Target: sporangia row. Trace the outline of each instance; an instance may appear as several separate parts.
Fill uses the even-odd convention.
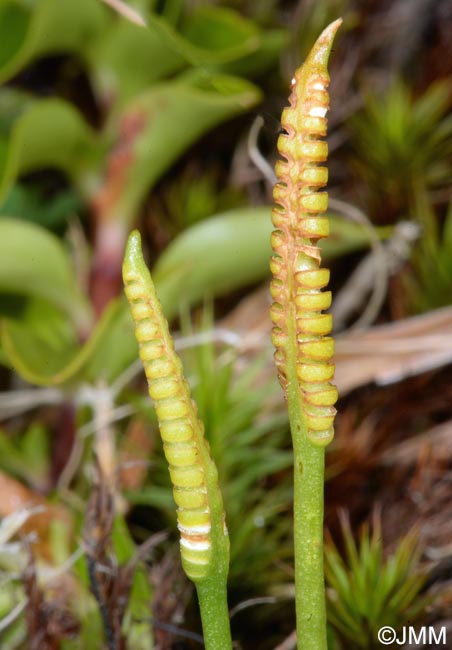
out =
[[[278,150],[282,157],[276,164],[277,183],[273,195],[276,204],[272,212],[272,219],[275,229],[272,235],[273,256],[271,262],[272,279],[271,292],[274,301],[270,312],[273,324],[272,339],[276,349],[275,359],[282,388],[287,391],[287,368],[289,349],[288,321],[293,320],[297,345],[297,377],[309,437],[314,444],[325,445],[332,440],[337,390],[330,382],[334,375],[333,353],[334,341],[329,335],[332,328],[332,316],[324,312],[331,306],[331,292],[323,290],[329,281],[329,271],[320,267],[320,252],[317,241],[329,235],[329,220],[324,214],[328,203],[327,193],[322,190],[328,179],[327,160],[328,148],[325,139],[327,128],[326,116],[329,106],[329,76],[325,65],[320,64],[322,47],[331,46],[331,33],[338,28],[338,20],[325,33],[325,41],[319,40],[304,65],[295,72],[288,106],[283,112],[281,122],[283,131],[278,140]]]
[[[135,325],[135,333],[139,346],[139,355],[143,364],[148,383],[149,394],[154,401],[166,459],[168,463],[177,510],[178,527],[180,532],[181,554],[184,568],[188,576],[193,579],[203,578],[208,573],[212,554],[211,517],[211,501],[209,497],[209,482],[205,473],[216,473],[204,435],[204,428],[198,416],[196,405],[191,398],[189,386],[183,375],[182,365],[174,350],[173,343],[150,275],[142,258],[140,236],[135,230],[129,238],[123,271],[125,291]],[[228,532],[223,524],[224,536]]]

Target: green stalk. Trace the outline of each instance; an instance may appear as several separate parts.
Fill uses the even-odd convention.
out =
[[[312,445],[307,436],[306,420],[303,414],[297,382],[295,357],[293,357],[288,369],[289,386],[287,392],[288,410],[294,457],[294,545],[295,567],[295,589],[297,644],[298,650],[327,650],[325,592],[323,558],[324,473],[325,447]]]
[[[226,581],[214,577],[196,582],[196,587],[201,616],[204,638],[204,642],[206,650],[231,650],[232,646],[227,599]]]

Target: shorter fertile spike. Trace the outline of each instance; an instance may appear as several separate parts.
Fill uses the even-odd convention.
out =
[[[223,549],[228,547],[227,534],[215,467],[210,456],[202,424],[199,419],[196,406],[191,398],[189,386],[183,376],[182,364],[175,352],[171,336],[149,272],[142,257],[140,236],[137,230],[130,235],[126,251],[123,269],[125,291],[135,325],[135,333],[139,346],[139,352],[148,382],[149,394],[154,401],[166,459],[168,463],[177,510],[178,527],[181,537],[180,541],[182,562],[188,577],[194,580],[205,578],[212,570],[213,547],[219,538]],[[214,526],[222,532],[216,535],[211,534]]]

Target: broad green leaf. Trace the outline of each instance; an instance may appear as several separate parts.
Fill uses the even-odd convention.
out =
[[[63,232],[67,225],[69,216],[79,213],[82,206],[81,198],[72,190],[63,190],[50,198],[46,196],[45,188],[36,185],[32,186],[16,183],[0,205],[0,216],[13,214],[15,218],[33,222],[51,230]]]
[[[93,382],[100,378],[107,382],[114,380],[125,368],[137,358],[138,352],[137,343],[134,334],[134,329],[129,310],[125,301],[119,301],[117,308],[95,349],[83,371],[83,379],[88,382]]]
[[[162,84],[133,99],[126,107],[121,117],[123,127],[118,136],[118,145],[128,146],[130,153],[122,166],[106,180],[105,191],[111,186],[111,194],[118,197],[108,211],[111,218],[123,219],[129,224],[135,216],[139,204],[155,182],[185,150],[204,133],[218,124],[250,108],[260,99],[260,92],[255,86],[239,78],[223,75],[212,75],[199,71]],[[128,129],[130,134],[124,143],[124,132]]]
[[[169,245],[157,262],[153,270],[153,277],[167,317],[172,318],[183,303],[190,305],[207,296],[216,296],[264,279],[269,273],[269,261],[271,253],[270,236],[272,229],[269,207],[235,209],[210,218],[187,229]],[[338,217],[331,218],[331,235],[322,245],[323,257],[327,259],[368,246],[368,235],[360,226]]]
[[[166,20],[169,25],[177,25],[184,10],[185,0],[167,0],[163,3],[159,3],[159,15]],[[147,0],[136,0],[138,7],[145,10]],[[154,10],[159,0],[151,0],[150,4]]]
[[[57,280],[52,283],[52,272],[47,276],[48,282],[40,275],[51,258],[50,254],[36,266],[36,279],[31,266],[29,280],[16,281],[15,290],[19,295],[39,278],[42,283],[37,298],[22,303],[14,300],[3,306],[3,313],[9,316],[3,323],[1,342],[4,354],[18,373],[28,381],[40,385],[59,385],[82,379],[91,383],[100,377],[110,382],[136,358],[136,346],[131,321],[124,302],[119,301],[111,305],[85,345],[79,343],[73,324],[58,311],[44,302],[68,275],[67,259]],[[162,255],[153,271],[154,280],[167,317],[171,320],[178,312],[182,304],[192,305],[208,295],[216,296],[264,279],[268,274],[268,263],[270,252],[269,236],[272,228],[269,217],[270,207],[234,210],[211,218],[188,229],[173,242]],[[365,247],[368,243],[366,233],[358,226],[337,218],[332,220],[332,234],[323,250],[324,257],[328,258]],[[26,251],[16,251],[16,260],[25,260],[25,266],[33,261]],[[21,223],[20,227],[31,228],[60,244],[55,238],[36,226]],[[0,218],[0,245],[5,241],[2,235]]]
[[[7,432],[0,430],[0,468],[13,476],[17,476],[27,481],[35,486],[45,486],[48,473],[48,462],[50,458],[48,440],[48,431],[40,424],[36,423],[32,423],[24,433],[22,438],[12,438]]]
[[[124,20],[118,20],[103,36],[93,43],[88,54],[95,84],[103,96],[124,100],[149,87],[161,79],[173,74],[180,69],[187,66],[188,62],[175,41],[178,37],[160,18],[151,16],[147,25],[143,27]]]
[[[260,45],[257,50],[240,59],[223,64],[219,66],[223,72],[241,75],[249,77],[261,74],[272,67],[277,65],[282,50],[288,43],[290,39],[290,35],[288,31],[281,29],[275,29],[262,32],[260,39]]]
[[[152,622],[149,616],[149,609],[151,605],[152,591],[147,571],[142,562],[138,562],[134,571],[132,585],[123,627],[123,631],[131,648],[135,650],[153,650],[153,635]],[[132,538],[123,517],[119,515],[114,520],[112,535],[112,540],[117,560],[120,566],[133,561],[138,551],[137,547]]]
[[[147,88],[156,82],[191,64],[219,68],[230,65],[234,66],[234,71],[240,73],[267,67],[269,59],[274,61],[278,51],[286,41],[286,35],[282,30],[262,31],[253,23],[231,10],[213,6],[205,6],[195,10],[185,22],[180,32],[176,31],[167,20],[152,13],[148,13],[145,26],[140,26],[123,19],[117,20],[92,43],[87,54],[93,74],[95,84],[100,88],[102,94],[108,98],[112,95],[123,100]]]
[[[0,7],[0,83],[10,79],[34,59],[40,56],[63,52],[78,52],[83,54],[88,42],[96,36],[105,26],[107,15],[106,10],[98,0],[2,0]]]
[[[32,311],[35,315],[33,319],[24,319],[20,320],[4,319],[0,329],[2,347],[13,369],[30,383],[40,385],[53,385],[68,384],[80,378],[82,372],[99,345],[101,344],[110,325],[116,318],[123,307],[121,301],[113,301],[106,310],[87,341],[83,344],[80,343],[74,330],[67,322],[61,323],[62,315],[55,310],[47,313],[44,319],[45,333],[39,329],[39,320],[43,321],[42,309]],[[62,336],[61,329],[65,329]]]
[[[212,6],[204,5],[190,15],[185,22],[182,28],[182,34],[186,40],[183,46],[184,51],[194,64],[204,65],[208,63],[218,63],[232,61],[249,54],[257,49],[260,44],[260,34],[256,25],[242,17],[236,12],[229,9]]]
[[[261,43],[261,32],[253,23],[232,10],[216,7],[202,7],[192,13],[185,23],[182,34],[176,31],[167,20],[152,13],[147,13],[145,27],[134,24],[105,7],[100,0],[4,0],[0,10],[0,82],[8,80],[33,60],[44,55],[67,52],[76,53],[88,61],[94,80],[105,96],[118,95],[128,97],[158,80],[189,64],[206,65],[233,61],[257,51]]]
[[[23,311],[15,318],[3,318],[0,327],[1,342],[9,363],[14,370],[30,383],[42,385],[60,384],[59,376],[62,370],[64,374],[78,348],[76,333],[70,322],[64,314],[50,303],[41,299],[31,298],[26,301]]]
[[[20,220],[1,216],[0,221],[0,295],[32,297],[44,299],[71,317],[78,328],[86,327],[90,319],[90,312],[87,302],[81,294],[77,286],[69,255],[59,239],[40,226]]]
[[[20,108],[16,102],[12,107],[15,114],[7,133],[0,134],[0,198],[4,198],[19,175],[48,167],[58,168],[74,179],[78,177],[83,184],[89,166],[94,165],[96,155],[99,151],[99,138],[85,122],[79,112],[66,102],[59,99],[46,99],[25,102]],[[3,122],[7,122],[7,116],[1,115]]]
[[[135,25],[104,6],[100,0],[3,0],[0,10],[0,82],[8,80],[36,58],[54,53],[76,53],[88,62],[95,81],[103,91],[128,96],[180,68],[190,64],[203,66],[234,62],[260,51],[268,53],[267,35],[252,22],[233,10],[214,6],[202,6],[190,13],[179,32],[172,27],[170,16],[162,17],[150,12],[144,12],[146,27]]]
[[[149,615],[152,603],[152,591],[148,574],[148,568],[142,563],[135,569],[129,603],[125,618],[125,632],[129,646],[135,650],[153,650],[154,646],[153,640],[154,636],[152,619]]]

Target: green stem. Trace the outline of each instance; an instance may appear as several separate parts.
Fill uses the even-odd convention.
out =
[[[289,356],[288,369],[288,411],[294,451],[294,542],[295,564],[295,589],[297,636],[297,650],[327,650],[325,592],[323,558],[323,529],[325,448],[311,443],[307,435],[296,371],[296,354]],[[294,320],[289,318],[289,337],[295,344]]]
[[[205,648],[207,650],[232,650],[232,643],[227,602],[227,596],[226,583],[221,576],[212,576],[212,577],[197,581],[196,586],[201,616]]]

